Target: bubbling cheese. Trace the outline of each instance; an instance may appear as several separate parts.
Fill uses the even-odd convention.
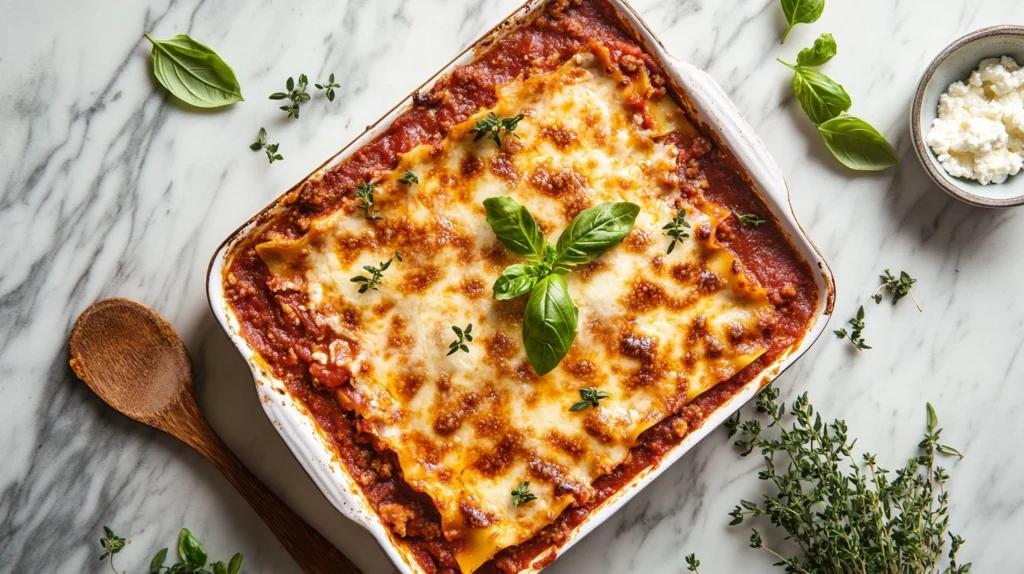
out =
[[[578,56],[553,73],[507,84],[494,107],[452,127],[443,141],[404,153],[394,171],[379,175],[374,198],[383,220],[372,221],[350,208],[317,219],[302,239],[269,241],[256,247],[281,289],[305,290],[315,318],[335,331],[338,339],[316,353],[349,374],[349,381],[335,388],[339,402],[358,413],[380,445],[396,453],[406,483],[429,496],[439,512],[445,537],[455,541],[460,568],[470,573],[503,548],[527,541],[570,505],[590,499],[594,481],[624,461],[638,436],[703,392],[734,375],[764,352],[764,334],[775,314],[765,292],[745,272],[740,262],[715,241],[714,229],[725,214],[695,195],[687,199],[679,192],[677,149],[664,134],[695,134],[680,108],[667,96],[637,104],[636,90],[647,78],[610,73],[599,54]],[[485,220],[484,199],[508,195],[527,207],[551,241],[581,210],[603,202],[630,201],[642,207],[633,229],[623,243],[566,276],[571,296],[579,309],[578,335],[560,367],[542,377],[535,375],[525,355],[520,332],[526,298],[494,301],[490,288],[507,264],[522,262],[499,243]],[[488,112],[526,116],[500,149],[487,138],[474,143],[471,128]],[[361,293],[350,279],[396,252],[403,256],[386,270],[381,288]],[[670,240],[661,229],[684,207],[694,235],[666,253]],[[448,353],[453,327],[471,324],[474,338],[467,352]],[[595,408],[569,412],[587,386],[610,394]],[[515,507],[510,492],[525,480],[537,499]],[[408,186],[397,181],[409,169],[420,181]]]

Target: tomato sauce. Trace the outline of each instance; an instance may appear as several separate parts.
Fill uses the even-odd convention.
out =
[[[404,545],[427,572],[458,573],[454,552],[457,544],[444,539],[438,514],[429,498],[406,485],[394,454],[376,445],[371,435],[362,429],[359,417],[341,407],[330,390],[315,383],[310,373],[312,345],[328,344],[332,337],[311,318],[300,293],[271,291],[271,274],[254,247],[272,237],[300,237],[314,218],[338,210],[354,210],[353,190],[378,172],[393,170],[400,155],[420,144],[441,141],[451,127],[495,102],[498,88],[514,79],[552,71],[573,55],[600,46],[608,49],[611,64],[641,61],[656,79],[662,73],[657,63],[621,28],[613,9],[603,0],[554,0],[535,21],[504,36],[471,63],[452,72],[427,93],[414,96],[414,105],[384,132],[320,178],[306,182],[281,203],[286,206],[232,250],[224,278],[226,298],[240,321],[242,334],[298,401],[302,402],[333,445],[339,459],[399,543]],[[700,172],[707,181],[701,192],[705,199],[741,213],[753,213],[769,222],[754,231],[733,220],[719,224],[718,237],[768,291],[779,320],[765,336],[766,354],[735,376],[704,393],[676,414],[641,434],[626,463],[595,482],[595,496],[584,505],[568,507],[557,520],[524,544],[503,550],[479,571],[484,572],[512,572],[525,567],[540,556],[553,561],[553,551],[599,505],[676,446],[712,412],[805,334],[817,306],[817,292],[811,268],[802,260],[763,203],[745,181],[731,156],[703,137],[680,143],[680,171]],[[346,383],[347,372],[317,372],[317,380],[332,387]]]

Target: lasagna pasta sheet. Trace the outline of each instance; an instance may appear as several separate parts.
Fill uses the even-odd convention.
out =
[[[440,513],[445,536],[454,541],[461,570],[471,573],[501,549],[528,540],[572,503],[589,499],[593,481],[622,463],[639,435],[711,387],[731,377],[763,353],[764,334],[775,314],[763,289],[751,281],[738,261],[715,241],[715,227],[728,213],[700,200],[700,192],[680,193],[681,161],[673,141],[685,141],[696,132],[670,97],[640,98],[651,88],[643,69],[628,77],[606,65],[606,54],[578,55],[553,73],[507,84],[494,107],[450,129],[444,138],[405,153],[394,171],[377,174],[374,207],[384,219],[371,221],[352,205],[315,221],[301,240],[265,242],[256,248],[274,275],[272,289],[306,291],[313,317],[338,335],[329,345],[314,350],[313,376],[334,390],[344,406],[357,412],[379,445],[396,452],[406,483],[430,497]],[[552,242],[578,212],[602,202],[629,201],[642,207],[634,228],[626,240],[593,263],[567,274],[570,293],[579,310],[579,330],[572,350],[557,369],[539,378],[527,362],[520,333],[525,299],[494,301],[490,288],[505,266],[520,261],[499,244],[485,220],[484,198],[509,195],[527,207]],[[514,137],[506,136],[500,149],[488,138],[475,142],[471,129],[489,111],[505,117],[524,114]],[[381,289],[361,293],[351,279],[390,257],[395,250],[403,256],[385,271]],[[661,229],[683,208],[692,234],[666,253],[670,240]],[[598,408],[569,412],[585,386],[609,393]],[[470,350],[447,355],[455,327],[472,323]],[[515,507],[510,492],[525,480],[537,500]],[[407,169],[418,175],[419,183],[409,185],[398,182]]]

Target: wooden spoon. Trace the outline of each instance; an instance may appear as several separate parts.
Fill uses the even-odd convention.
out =
[[[258,513],[304,572],[320,574],[337,573],[358,574],[359,570],[338,550],[281,501],[233,455],[207,424],[195,400],[190,360],[183,342],[168,322],[146,306],[128,299],[112,298],[99,301],[85,310],[76,321],[70,336],[71,366],[75,373],[107,404],[128,417],[163,431],[181,440],[199,452],[218,469]]]

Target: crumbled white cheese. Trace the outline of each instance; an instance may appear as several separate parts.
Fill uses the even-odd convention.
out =
[[[939,99],[938,116],[934,121],[926,140],[945,170],[952,176],[973,179],[982,184],[1001,183],[1024,168],[1024,71],[1011,57],[984,59],[966,82],[954,82]]]

